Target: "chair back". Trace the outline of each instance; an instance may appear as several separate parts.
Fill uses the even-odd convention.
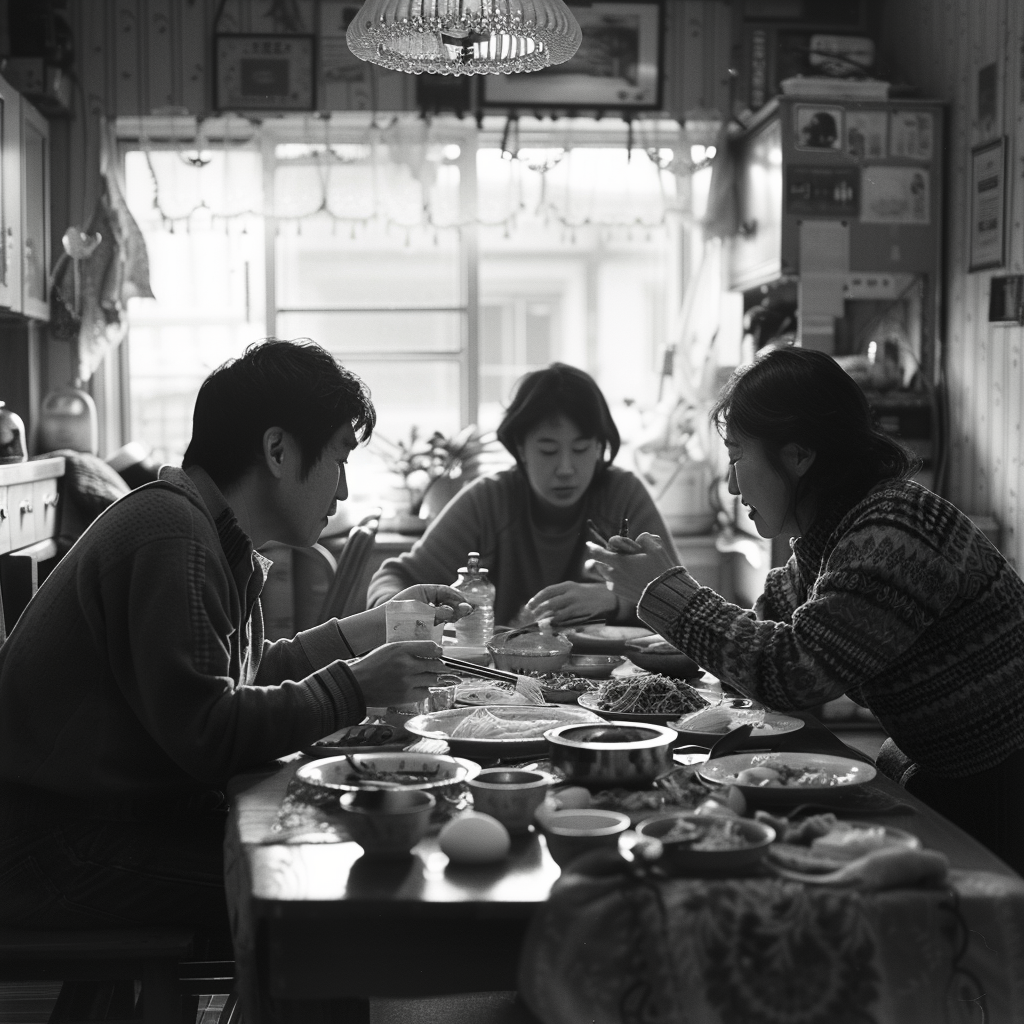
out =
[[[371,572],[370,562],[379,524],[379,517],[375,516],[366,519],[351,529],[337,560],[337,567],[321,608],[320,621],[324,622],[331,618],[342,618],[365,610],[367,589]]]

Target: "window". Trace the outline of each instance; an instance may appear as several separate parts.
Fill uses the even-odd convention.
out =
[[[126,142],[128,200],[148,243],[156,301],[132,302],[128,315],[133,435],[168,461],[179,461],[191,432],[191,408],[201,379],[214,367],[263,336],[314,338],[368,382],[379,412],[378,432],[394,440],[437,430],[451,434],[470,422],[495,427],[515,382],[525,372],[559,359],[593,372],[624,424],[631,404],[655,396],[669,322],[682,295],[678,179],[670,170],[674,125],[627,152],[623,125],[574,119],[571,130],[539,123],[516,134],[513,159],[504,121],[477,126],[446,118],[429,125],[411,118],[376,128],[338,119],[280,118],[202,150]],[[353,499],[381,495],[383,464],[361,454],[351,469]],[[216,125],[207,122],[208,138],[217,139]]]

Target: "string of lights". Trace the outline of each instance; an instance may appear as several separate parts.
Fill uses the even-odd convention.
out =
[[[227,233],[237,224],[244,233],[253,219],[272,217],[278,230],[292,230],[301,235],[304,225],[329,222],[331,232],[347,231],[352,239],[373,227],[407,234],[407,244],[414,232],[432,233],[436,242],[442,234],[475,227],[502,232],[509,238],[526,216],[563,232],[563,238],[573,242],[578,231],[597,230],[605,235],[650,233],[666,228],[669,216],[680,213],[680,204],[666,191],[666,174],[679,180],[702,166],[682,161],[676,152],[645,138],[643,124],[632,127],[641,143],[627,155],[641,154],[654,172],[658,201],[647,214],[601,216],[579,201],[584,187],[596,188],[596,180],[573,182],[571,174],[572,157],[578,148],[569,134],[562,145],[528,149],[519,145],[518,130],[503,135],[501,157],[510,167],[500,214],[445,217],[436,210],[429,178],[436,177],[438,167],[455,163],[458,159],[427,160],[424,154],[433,147],[428,133],[416,148],[420,166],[405,160],[421,191],[416,217],[398,216],[388,209],[381,182],[383,167],[395,165],[384,127],[372,124],[366,143],[346,144],[329,141],[324,123],[324,142],[284,145],[294,151],[277,166],[313,165],[318,189],[303,210],[283,213],[274,196],[264,196],[264,209],[252,204],[232,209],[213,209],[199,186],[200,199],[187,210],[168,210],[163,187],[145,139],[141,141],[152,186],[153,217],[167,232],[190,231],[200,222],[211,230],[221,226]],[[368,166],[373,184],[373,208],[359,212],[340,209],[331,199],[333,176],[337,170]],[[197,176],[217,173],[208,141],[200,134],[177,152],[182,165]],[[258,153],[259,138],[255,136],[247,143],[230,149],[224,139],[223,158],[225,168],[230,153],[243,149]],[[553,177],[557,169],[561,175],[560,187],[566,202],[561,206]],[[632,207],[627,194],[616,205],[621,211]],[[525,198],[531,187],[536,198],[532,203]]]

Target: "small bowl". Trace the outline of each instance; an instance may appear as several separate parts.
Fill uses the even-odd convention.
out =
[[[522,834],[527,832],[534,818],[534,813],[543,800],[554,779],[545,773],[534,771],[493,768],[483,770],[468,783],[473,798],[475,810],[492,816],[502,823],[511,834]]]
[[[630,819],[628,815],[616,811],[596,809],[566,809],[547,813],[538,823],[545,836],[549,853],[559,866],[564,868],[576,857],[595,849],[617,847],[619,836],[630,827]]]
[[[650,817],[637,824],[635,832],[642,837],[656,839],[662,844],[663,851],[659,863],[669,874],[718,875],[743,874],[759,863],[776,836],[774,828],[752,819],[721,815],[685,813],[670,813]],[[722,828],[726,822],[738,832],[742,845],[724,849],[694,849],[690,841],[681,839],[676,841],[665,838],[680,823],[702,829]]]
[[[566,667],[568,672],[581,677],[597,679],[606,679],[610,677],[614,669],[623,663],[625,659],[622,655],[596,654],[572,654]]]
[[[321,792],[335,794],[373,789],[430,791],[441,797],[457,797],[463,790],[464,784],[480,770],[476,762],[441,754],[417,754],[407,751],[358,754],[322,758],[303,765],[295,772],[298,782]],[[374,783],[372,772],[392,773],[423,773],[423,779],[410,774],[407,782]],[[363,777],[352,767],[353,763],[368,772],[370,777]]]
[[[485,644],[496,668],[514,672],[544,674],[559,671],[568,660],[572,649],[572,643],[560,634],[530,632],[509,638],[509,633],[496,634]]]
[[[428,832],[432,812],[436,804],[434,796],[422,790],[365,790],[343,794],[339,801],[344,824],[352,838],[363,847],[365,856],[373,859],[394,860],[407,857],[412,849]]]

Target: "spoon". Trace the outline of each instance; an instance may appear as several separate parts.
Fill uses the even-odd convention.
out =
[[[715,758],[720,757],[739,749],[749,738],[754,726],[748,722],[735,728],[716,741],[709,750],[708,757],[709,761]]]

